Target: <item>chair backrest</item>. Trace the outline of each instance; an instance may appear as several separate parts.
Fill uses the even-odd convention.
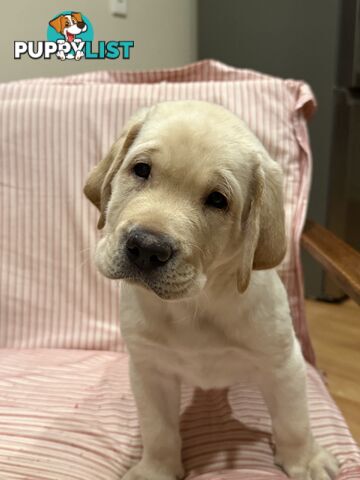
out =
[[[139,108],[164,100],[185,99],[201,99],[221,104],[242,117],[255,132],[273,157],[283,168],[285,179],[286,224],[289,248],[279,271],[287,289],[295,328],[308,361],[315,360],[308,335],[304,313],[302,278],[299,253],[299,241],[307,206],[311,167],[311,156],[307,134],[306,119],[313,111],[315,103],[311,89],[303,82],[279,79],[248,70],[235,69],[214,61],[202,61],[182,68],[149,72],[98,72],[60,78],[29,80],[0,85],[0,196],[1,200],[0,219],[1,290],[0,295],[0,347],[30,348],[43,347],[120,350],[124,348],[119,329],[119,291],[116,284],[102,277],[96,270],[91,258],[91,251],[97,240],[97,212],[83,196],[82,189],[88,171],[102,158],[119,134],[126,119]]]

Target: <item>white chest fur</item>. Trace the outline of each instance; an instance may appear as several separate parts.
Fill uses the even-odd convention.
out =
[[[166,302],[154,299],[154,295],[136,287],[123,285],[121,305],[121,323],[122,333],[133,359],[164,372],[175,374],[184,382],[206,389],[211,388],[222,388],[240,381],[255,381],[258,362],[264,363],[264,357],[276,361],[273,353],[281,351],[280,342],[293,337],[288,333],[291,329],[287,311],[275,312],[268,299],[270,294],[272,305],[276,305],[276,296],[285,294],[279,279],[278,287],[272,293],[265,289],[261,296],[254,299],[249,288],[250,295],[240,297],[235,291],[225,299],[210,299],[209,295],[196,301]],[[258,272],[256,290],[259,291],[259,282],[263,283],[265,277],[276,272]],[[277,304],[284,305],[285,301]]]

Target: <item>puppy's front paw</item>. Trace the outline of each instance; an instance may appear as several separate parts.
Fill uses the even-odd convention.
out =
[[[78,61],[84,56],[84,52],[81,51],[77,51],[75,55],[75,60]]]
[[[151,465],[141,461],[141,462],[136,465],[129,470],[122,478],[122,480],[180,480],[184,477],[185,473],[181,465],[176,468],[170,468],[165,466],[161,466]]]
[[[65,59],[65,53],[62,51],[58,51],[60,52],[57,52],[56,56],[62,61],[66,60]]]
[[[339,466],[336,458],[325,449],[321,447],[315,442],[310,454],[311,455],[304,455],[295,461],[293,459],[289,461],[282,454],[277,454],[276,459],[276,463],[282,467],[292,480],[335,480],[339,470]]]

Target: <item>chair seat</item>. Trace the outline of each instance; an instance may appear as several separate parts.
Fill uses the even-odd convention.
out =
[[[0,351],[0,479],[47,480],[117,480],[141,457],[141,443],[136,410],[128,379],[128,355],[123,353],[101,351],[54,349],[5,349]],[[207,392],[183,386],[181,425],[183,441],[183,459],[188,478],[206,480],[278,480],[288,478],[273,462],[273,449],[269,416],[258,390],[246,385],[236,385],[227,391],[213,390]],[[309,365],[308,370],[309,399],[312,427],[318,441],[336,455],[342,465],[339,479],[360,479],[360,453],[346,426],[341,414],[330,397],[317,371]]]

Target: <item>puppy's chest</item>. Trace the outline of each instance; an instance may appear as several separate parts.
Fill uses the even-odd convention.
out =
[[[186,383],[198,386],[204,389],[213,388],[223,388],[240,381],[250,381],[254,371],[251,353],[241,346],[241,342],[230,339],[225,333],[208,322],[204,321],[199,324],[188,326],[177,324],[169,324],[157,335],[150,334],[143,336],[143,354],[161,369],[177,374]]]

